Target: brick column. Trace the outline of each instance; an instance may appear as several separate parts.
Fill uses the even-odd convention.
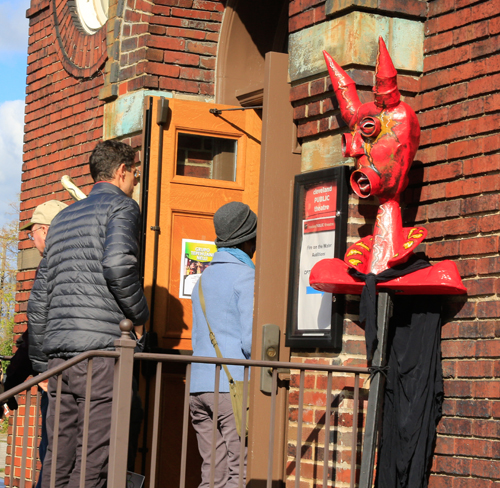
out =
[[[403,100],[412,105],[419,90],[420,73],[423,69],[424,24],[427,8],[426,1],[344,0],[295,0],[290,3],[289,38],[291,93],[298,138],[302,145],[302,171],[310,171],[343,164],[353,164],[341,156],[341,134],[348,130],[341,118],[323,57],[322,51],[327,50],[355,81],[361,102],[373,101],[372,91],[379,36],[383,36],[398,71],[398,81]],[[316,464],[322,461],[324,441],[330,442],[329,477],[337,487],[349,486],[351,471],[350,461],[353,400],[353,378],[341,376],[334,378],[332,414],[330,432],[324,433],[324,418],[316,414],[316,408],[326,404],[326,376],[307,374],[302,439],[307,439],[301,466],[301,487],[312,487],[322,483],[322,474]],[[364,332],[357,324],[359,297],[348,296],[345,312],[342,349],[338,351],[292,351],[293,361],[365,366]],[[353,193],[349,201],[348,243],[353,243],[361,237],[371,233],[378,204],[373,198],[361,203]],[[294,472],[298,390],[298,377],[292,375],[290,392],[289,455],[287,486],[295,486]],[[360,412],[359,427],[363,425],[368,391],[362,388],[359,403]],[[361,445],[361,434],[358,438],[358,449]]]
[[[442,351],[445,380],[445,396],[430,484],[430,488],[492,488],[500,483],[499,439],[500,397],[500,330],[499,326],[500,304],[498,292],[500,209],[499,195],[500,143],[499,125],[500,93],[500,20],[497,1],[454,1],[436,0],[429,3],[428,18],[425,24],[424,67],[420,94],[415,101],[422,130],[421,146],[417,157],[421,164],[414,169],[407,199],[407,214],[428,229],[426,253],[433,260],[448,258],[455,259],[468,291],[468,296],[454,299],[448,306],[447,321],[442,330]]]

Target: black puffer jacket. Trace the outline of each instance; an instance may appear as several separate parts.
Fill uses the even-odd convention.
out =
[[[149,311],[139,278],[138,255],[138,243],[140,212],[137,203],[112,184],[102,182],[95,185],[87,199],[76,202],[59,213],[54,219],[48,233],[45,251],[28,303],[30,355],[35,371],[40,372],[47,368],[47,358],[61,357],[67,358],[88,350],[113,349],[114,340],[120,337],[119,322],[124,318],[128,318],[136,325],[143,325],[148,319]]]

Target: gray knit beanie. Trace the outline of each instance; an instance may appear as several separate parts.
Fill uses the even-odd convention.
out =
[[[218,248],[223,247],[233,247],[251,239],[256,236],[257,222],[257,215],[252,211],[248,205],[240,202],[231,202],[224,205],[218,209],[214,216],[214,226],[217,237],[215,243]]]

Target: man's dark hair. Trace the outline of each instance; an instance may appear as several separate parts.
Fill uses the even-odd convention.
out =
[[[131,169],[134,165],[135,153],[133,149],[128,145],[117,141],[108,140],[97,144],[90,157],[89,163],[91,175],[94,182],[103,181],[108,181],[113,179],[116,171],[122,163],[126,165],[127,169]]]

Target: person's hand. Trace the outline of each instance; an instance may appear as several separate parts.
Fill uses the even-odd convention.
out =
[[[41,381],[38,385],[44,392],[47,392],[48,390],[48,381],[50,380],[46,379],[48,380]]]
[[[144,326],[142,325],[138,326],[136,326],[134,327],[134,331],[136,335],[138,340],[142,337],[143,333]]]

